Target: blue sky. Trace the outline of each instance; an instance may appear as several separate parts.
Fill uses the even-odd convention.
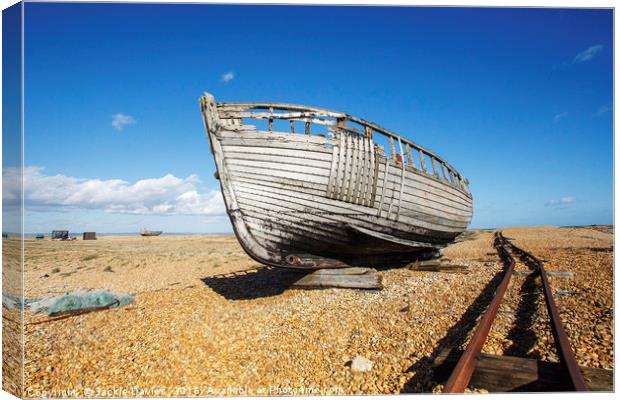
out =
[[[128,232],[147,227],[179,232],[230,232],[227,216],[221,214],[212,159],[196,101],[204,90],[214,93],[218,101],[278,101],[307,104],[343,111],[376,122],[437,152],[470,179],[475,207],[472,227],[612,223],[613,203],[613,18],[611,10],[359,7],[72,4],[26,3],[25,26],[25,160],[26,172],[41,189],[32,193],[26,231],[48,231],[63,225],[75,231]],[[132,193],[152,194],[139,204],[126,199]],[[115,195],[100,194],[111,187]],[[185,194],[182,202],[173,199]]]

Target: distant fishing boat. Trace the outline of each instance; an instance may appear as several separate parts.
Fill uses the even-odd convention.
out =
[[[157,231],[142,229],[140,232],[141,236],[157,236],[161,235],[163,231]]]
[[[211,94],[205,93],[199,100],[225,203],[236,235],[244,250],[255,260],[272,266],[309,269],[342,268],[365,264],[369,265],[438,255],[439,251],[466,229],[472,218],[472,196],[468,188],[468,180],[442,158],[429,150],[376,124],[342,113],[314,107],[279,103],[217,103]]]

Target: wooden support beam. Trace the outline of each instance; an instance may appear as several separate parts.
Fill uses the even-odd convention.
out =
[[[427,168],[426,163],[425,156],[422,150],[418,150],[420,161],[421,169],[423,172],[427,172]]]
[[[435,159],[434,157],[431,157],[431,160],[433,172],[434,176],[437,177],[439,176],[438,171],[436,164]]]
[[[415,271],[447,272],[448,273],[468,273],[468,267],[463,265],[452,265],[442,261],[441,259],[431,259],[433,260],[416,261],[408,265],[408,269]]]
[[[292,284],[291,287],[302,288],[339,288],[362,289],[383,289],[381,276],[374,269],[364,268],[344,268],[342,269],[320,269],[309,273],[303,276]]]
[[[411,153],[410,145],[407,143],[405,146],[405,153],[407,157],[407,163],[409,166],[413,166],[415,170],[416,167],[413,161]]]
[[[295,129],[294,120],[290,120],[289,123],[290,121],[290,127],[291,133],[295,133]]]
[[[273,117],[271,116],[268,120],[268,128],[269,132],[272,132],[273,130]],[[269,110],[270,115],[274,114],[273,113],[273,107],[270,107]]]
[[[534,359],[510,356],[503,356],[481,353],[478,357],[474,372],[470,381],[470,387],[485,389],[491,392],[525,391],[530,392],[572,391],[570,380],[565,373],[564,367],[559,363],[548,362]],[[580,367],[590,391],[613,391],[613,370],[585,367]],[[448,348],[443,350],[433,362],[434,378],[439,382],[444,382],[455,367],[463,351]]]
[[[305,126],[305,134],[309,136],[310,136],[311,132],[311,125],[310,121],[306,121]]]

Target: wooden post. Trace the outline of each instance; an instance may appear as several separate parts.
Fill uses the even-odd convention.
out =
[[[269,110],[270,114],[270,118],[268,120],[268,128],[269,132],[272,132],[273,130],[273,120],[272,116],[273,112],[273,107],[270,107]]]
[[[311,132],[310,126],[310,122],[309,119],[306,119],[305,128],[305,134],[309,136],[310,136]]]
[[[439,176],[437,168],[434,157],[431,157],[431,162],[432,164],[433,174],[436,178],[437,177]]]
[[[372,138],[372,128],[368,127],[370,126],[365,126],[365,136]]]
[[[342,129],[346,128],[345,127],[345,119],[343,118],[337,118],[337,128]]]
[[[405,147],[405,151],[407,158],[407,164],[409,165],[413,165],[414,168],[416,168],[415,163],[414,165],[410,149],[410,145],[407,143]]]
[[[294,120],[291,119],[290,122],[290,127],[291,133],[295,133],[295,129]]]
[[[423,172],[427,172],[427,168],[426,163],[425,156],[422,150],[418,150],[419,154],[420,162],[421,164],[421,168]]]
[[[392,136],[389,137],[390,151],[390,157],[395,158],[396,154],[394,140]]]
[[[440,162],[442,172],[444,179],[445,180],[449,182],[449,180],[447,170],[444,163],[442,162]]]

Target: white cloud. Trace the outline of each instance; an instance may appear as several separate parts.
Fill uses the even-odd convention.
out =
[[[222,82],[227,83],[233,80],[235,76],[234,73],[235,72],[229,71],[221,76],[221,78]]]
[[[112,123],[111,123],[114,128],[119,131],[122,131],[125,125],[135,124],[137,122],[136,121],[132,116],[123,114],[122,113],[118,113],[112,116]]]
[[[567,112],[561,112],[563,113],[556,114],[553,119],[553,122],[556,123],[560,122],[563,119],[569,115],[569,113]]]
[[[594,45],[581,52],[576,55],[573,61],[575,63],[579,63],[591,60],[591,59],[603,49],[603,45],[599,44],[598,45]]]
[[[96,209],[111,213],[130,214],[175,215],[225,215],[225,207],[221,193],[217,190],[213,190],[200,194],[197,187],[200,181],[196,175],[191,175],[185,178],[178,178],[173,175],[168,174],[160,178],[143,179],[132,183],[118,179],[103,180],[78,178],[61,175],[45,175],[42,167],[24,167],[24,201],[27,211],[65,211],[75,209]],[[8,168],[3,171],[5,205],[16,205],[19,200],[20,181],[18,169]]]
[[[575,203],[576,199],[574,197],[570,196],[564,196],[566,197],[562,197],[559,199],[555,199],[549,200],[546,204],[546,206],[563,206]]]

